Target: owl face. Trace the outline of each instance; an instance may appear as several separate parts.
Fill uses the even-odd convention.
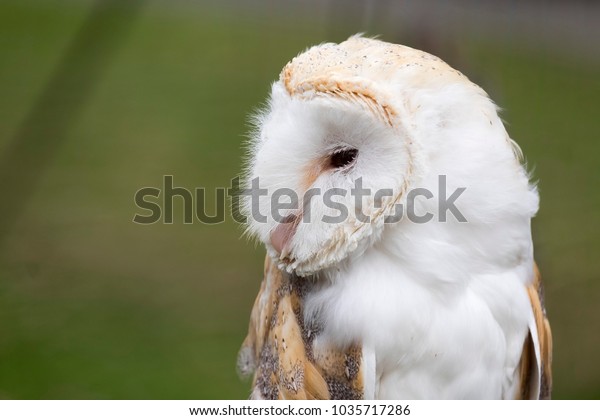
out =
[[[431,267],[451,249],[453,262],[457,255],[494,255],[501,261],[521,254],[520,247],[530,247],[529,222],[537,210],[538,196],[518,158],[520,152],[508,135],[493,103],[483,90],[438,58],[411,48],[355,36],[340,44],[323,44],[309,49],[289,62],[273,85],[267,109],[257,117],[246,179],[246,190],[253,194],[243,196],[249,232],[264,243],[271,258],[287,271],[307,275],[351,261],[376,243],[407,265],[431,257],[425,266]],[[447,219],[442,217],[442,204],[446,202],[437,180],[443,176],[448,182],[448,187],[465,191],[460,197],[461,218]],[[396,210],[401,206],[410,212],[412,193],[418,190],[434,192],[434,200],[413,200],[419,214],[439,215],[432,223],[414,225]],[[455,238],[461,238],[459,252]],[[506,255],[500,256],[499,249],[504,249]]]
[[[406,184],[410,158],[400,134],[375,112],[370,112],[364,104],[338,97],[316,96],[308,100],[290,95],[280,80],[273,85],[268,109],[258,119],[246,187],[256,193],[245,198],[245,212],[249,220],[249,230],[265,244],[269,254],[283,269],[305,275],[327,268],[365,250],[378,238],[384,228],[384,219],[392,210]]]

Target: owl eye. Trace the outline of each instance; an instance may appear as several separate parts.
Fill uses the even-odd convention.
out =
[[[330,156],[330,163],[332,167],[337,168],[343,168],[349,166],[353,162],[354,162],[358,154],[358,150],[350,148],[351,149],[344,149],[336,151]]]

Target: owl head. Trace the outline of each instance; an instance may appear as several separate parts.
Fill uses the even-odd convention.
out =
[[[461,209],[463,219],[490,222],[500,213],[504,217],[510,213],[530,217],[537,207],[537,197],[526,196],[531,192],[526,174],[515,156],[518,152],[505,130],[493,104],[479,87],[435,56],[411,48],[355,36],[342,43],[315,46],[290,61],[273,84],[267,107],[256,116],[245,183],[248,193],[244,198],[244,212],[249,221],[247,230],[264,243],[270,256],[282,269],[302,275],[308,275],[346,263],[379,244],[388,236],[406,239],[405,247],[411,247],[411,234],[449,237],[449,230],[464,220],[440,220],[439,203],[426,194],[411,197],[410,192],[419,189],[437,194],[440,174],[446,177],[448,186],[466,188]],[[420,214],[432,214],[431,227],[418,227],[404,213],[411,210]]]

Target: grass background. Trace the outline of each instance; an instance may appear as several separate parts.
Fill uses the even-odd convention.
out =
[[[359,30],[342,22],[321,25],[315,19],[234,13],[226,8],[157,2],[115,8],[97,25],[89,24],[91,1],[6,1],[0,2],[0,153],[5,155],[2,190],[3,228],[0,246],[0,398],[51,398],[206,399],[246,398],[249,386],[235,374],[235,356],[245,333],[249,312],[261,279],[263,251],[241,238],[241,229],[230,219],[221,225],[183,224],[180,216],[173,225],[134,225],[134,191],[144,186],[161,187],[163,174],[172,174],[177,187],[225,187],[240,172],[247,115],[265,99],[270,83],[289,59],[308,46],[325,40],[338,41]],[[510,135],[520,143],[541,190],[541,209],[533,224],[537,258],[546,284],[546,300],[555,338],[555,398],[600,398],[599,330],[600,318],[599,158],[600,154],[600,65],[594,60],[568,58],[519,43],[473,37],[460,40],[460,59],[452,63],[484,87],[502,108]],[[73,46],[83,30],[104,41]],[[375,29],[386,40],[407,43],[407,39]],[[215,203],[209,192],[208,207]]]

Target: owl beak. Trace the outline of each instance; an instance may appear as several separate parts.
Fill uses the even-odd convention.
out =
[[[285,259],[289,256],[291,249],[290,243],[296,231],[298,224],[301,219],[301,215],[290,214],[284,218],[270,234],[270,242],[273,247],[280,255],[280,259]]]

